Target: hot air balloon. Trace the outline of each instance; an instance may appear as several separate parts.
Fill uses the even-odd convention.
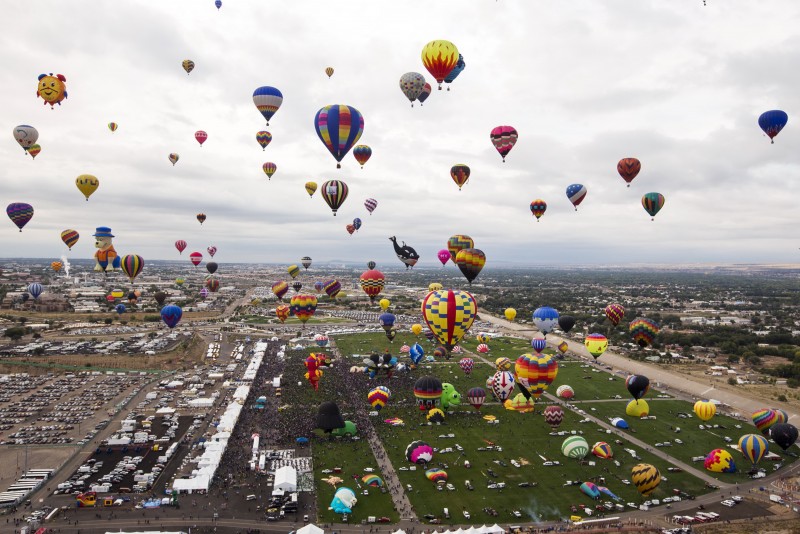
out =
[[[547,208],[547,205],[545,201],[541,199],[534,199],[530,204],[530,208],[532,215],[536,217],[537,223],[541,217],[545,212]]]
[[[657,488],[661,481],[661,475],[657,468],[649,464],[642,463],[634,466],[631,472],[631,480],[639,492],[645,497],[649,495]]]
[[[541,395],[556,378],[558,371],[558,363],[551,355],[545,354],[524,354],[518,358],[515,364],[516,381],[537,401]]]
[[[788,413],[785,411],[781,409],[772,409],[775,411],[776,415],[776,423],[785,423],[788,421],[789,417]]]
[[[629,325],[629,330],[633,339],[635,340],[640,347],[646,347],[652,343],[659,331],[659,326],[652,320],[644,318],[635,318]]]
[[[94,176],[85,174],[79,176],[76,179],[76,185],[79,190],[83,193],[86,198],[86,201],[88,201],[90,196],[96,191],[99,186],[99,180]]]
[[[309,256],[305,256],[301,258],[301,262],[302,266],[307,270],[312,264],[312,260]]]
[[[429,83],[425,83],[423,89],[418,97],[418,101],[419,101],[421,106],[423,105],[424,101],[426,101],[429,96],[430,96],[432,89],[431,85]]]
[[[202,262],[203,257],[201,253],[199,252],[192,252],[189,257],[192,264],[196,267]]]
[[[353,107],[345,105],[329,105],[320,109],[315,116],[314,125],[318,136],[325,146],[337,161],[337,168],[342,168],[340,163],[349,150],[359,141],[364,129],[364,119],[360,112]]]
[[[307,295],[299,294],[292,297],[290,302],[291,306],[291,313],[299,320],[303,323],[303,327],[305,327],[305,323],[314,315],[317,305],[317,298],[312,295]]]
[[[605,352],[608,346],[608,340],[603,334],[592,333],[585,337],[585,345],[587,349],[594,358],[595,360]]]
[[[761,114],[758,120],[759,126],[770,139],[772,144],[774,144],[774,139],[787,123],[788,121],[788,117],[787,113],[781,110],[771,110]]]
[[[39,296],[43,293],[43,287],[39,282],[35,282],[28,285],[27,289],[27,293],[36,300],[38,300]]]
[[[191,60],[187,59],[182,62],[183,69],[186,71],[187,75],[195,68],[195,63]]]
[[[290,306],[285,305],[278,305],[275,310],[276,316],[282,324],[290,316],[291,312]]]
[[[411,330],[414,335],[418,336],[422,331],[422,325],[417,323],[416,323],[411,326]]]
[[[314,283],[314,288],[317,293],[319,293],[323,292],[324,288],[324,282],[320,281],[318,281]]]
[[[271,176],[276,172],[277,168],[277,167],[274,163],[270,162],[267,162],[262,165],[263,172],[268,176],[268,180],[271,180]]]
[[[215,5],[218,10],[221,8],[222,2],[221,0],[215,0]]]
[[[202,130],[199,130],[195,132],[194,136],[196,140],[202,148],[203,143],[207,140],[208,136],[206,132]]]
[[[435,407],[439,404],[442,393],[442,383],[438,378],[431,376],[423,376],[416,381],[414,387],[414,395],[417,400],[420,411],[426,411]]]
[[[585,482],[580,485],[580,491],[586,495],[593,499],[599,499],[600,495],[600,491],[597,486],[597,485],[591,482]]]
[[[368,392],[367,399],[368,401],[375,410],[379,410],[386,405],[391,395],[390,390],[385,386],[378,386]]]
[[[325,70],[325,74],[328,76],[329,80],[334,73],[334,69],[332,67],[327,67]]]
[[[269,131],[261,131],[257,132],[256,137],[258,143],[262,148],[262,152],[269,145],[272,140],[272,135]]]
[[[212,258],[213,258],[217,251],[217,248],[214,246],[209,246],[211,247],[207,247],[207,251]]]
[[[336,216],[337,211],[345,201],[348,195],[349,189],[345,182],[338,180],[331,180],[325,182],[322,186],[321,194],[323,198],[332,210],[334,216]]]
[[[166,299],[167,295],[163,291],[159,291],[154,294],[154,298],[159,306],[163,305]]]
[[[491,378],[491,387],[492,391],[499,401],[502,402],[506,401],[510,397],[515,385],[514,375],[509,371],[502,371],[498,370]]]
[[[627,404],[625,414],[631,417],[645,417],[649,415],[649,405],[645,400],[641,399],[642,400],[632,400]]]
[[[361,274],[359,279],[362,290],[367,294],[371,302],[374,302],[376,296],[380,294],[384,288],[385,276],[380,271],[374,270],[368,270]]]
[[[551,426],[553,430],[557,429],[561,424],[563,420],[564,415],[563,411],[561,407],[556,405],[552,405],[547,407],[546,407],[543,413],[546,423]]]
[[[646,376],[640,375],[630,375],[626,378],[625,385],[632,397],[636,400],[643,398],[649,390],[650,381]]]
[[[502,158],[502,161],[505,162],[505,158],[517,142],[518,136],[516,129],[510,126],[497,126],[490,132],[490,138],[492,143]]]
[[[577,211],[577,207],[584,199],[587,193],[587,189],[584,185],[580,184],[572,184],[566,188],[566,195],[569,200],[573,205],[575,207],[575,211]]]
[[[332,299],[336,297],[341,290],[341,283],[335,279],[331,279],[324,283],[324,290],[327,295]]]
[[[63,266],[62,262],[58,261],[55,261],[51,262],[51,268],[57,273],[61,270]]]
[[[127,310],[125,305],[121,303],[115,306],[115,310],[118,315],[120,315],[124,314]]]
[[[206,299],[209,293],[209,291],[207,287],[203,287],[199,292],[200,297],[204,300]]]
[[[38,144],[34,144],[27,150],[28,154],[34,159],[41,151],[41,146]]]
[[[15,139],[22,148],[26,151],[35,144],[38,139],[39,133],[35,127],[28,125],[18,125],[13,130],[13,134]]]
[[[625,180],[628,188],[633,179],[637,176],[641,169],[641,164],[639,160],[635,158],[624,158],[618,161],[617,169],[618,173]]]
[[[215,262],[207,262],[206,267],[208,272],[213,275],[216,272],[218,268],[218,264]]]
[[[568,351],[569,347],[568,343],[566,341],[562,341],[557,347],[557,348],[561,354],[557,356],[560,358],[558,359],[563,358],[563,354],[564,354]]]
[[[605,442],[601,441],[597,442],[593,445],[591,450],[592,454],[602,459],[609,459],[613,457],[613,453],[611,448],[609,444]]]
[[[736,466],[730,453],[722,449],[713,449],[706,457],[704,461],[704,466],[706,470],[718,473],[732,473],[736,471]]]
[[[163,307],[160,313],[162,319],[167,326],[171,329],[175,327],[179,322],[182,316],[182,309],[175,305],[170,304]]]
[[[519,393],[513,397],[503,402],[503,406],[508,410],[515,411],[522,413],[528,413],[533,411],[535,406],[533,399],[527,398],[523,393]]]
[[[556,394],[559,398],[570,399],[574,397],[574,391],[572,387],[568,385],[561,385],[556,389]]]
[[[64,75],[60,74],[55,75],[51,74],[40,74],[38,77],[38,82],[36,95],[44,100],[44,105],[49,103],[52,110],[55,104],[60,104],[68,95],[66,89],[66,79]]]
[[[651,216],[651,220],[654,220],[655,215],[661,210],[665,202],[665,198],[661,193],[651,192],[642,196],[642,205],[645,210]]]
[[[7,214],[11,221],[18,227],[21,233],[23,227],[33,218],[34,210],[30,204],[24,203],[12,203],[7,206]]]
[[[546,347],[546,339],[542,338],[533,338],[531,342],[532,347],[537,353],[541,353]]]
[[[450,174],[453,180],[461,191],[462,186],[468,182],[470,175],[470,169],[467,165],[463,164],[457,164],[451,167]]]
[[[536,309],[533,313],[532,318],[534,324],[541,333],[545,336],[554,329],[558,323],[559,315],[555,308],[544,306]]]
[[[474,387],[467,391],[466,397],[470,405],[479,410],[485,401],[486,393],[484,389],[479,387]]]
[[[512,321],[516,318],[517,313],[516,309],[512,308],[508,308],[504,310],[504,315],[507,321]]]
[[[121,262],[120,266],[122,270],[129,279],[132,285],[135,279],[141,272],[144,266],[144,261],[142,257],[137,255],[126,255],[121,258]]]
[[[313,197],[313,196],[317,189],[317,185],[316,182],[306,182],[305,185],[305,189],[308,194],[309,194],[310,198]]]
[[[390,299],[383,298],[379,301],[379,305],[381,309],[381,310],[385,312],[390,307],[391,303]]]
[[[299,267],[298,266],[294,264],[287,267],[287,271],[288,273],[293,279],[297,277],[300,273],[301,272]]]
[[[176,153],[170,153],[168,157],[169,161],[173,164],[173,166],[176,164],[179,159],[179,155]]]
[[[476,351],[479,353],[484,354],[489,352],[489,348],[487,344],[483,343],[482,343],[478,345],[477,344]]]
[[[558,319],[558,326],[564,333],[568,333],[574,326],[576,321],[575,321],[574,317],[567,315],[560,315]]]
[[[716,412],[716,408],[715,404],[709,401],[705,400],[698,400],[694,405],[693,409],[695,414],[703,421],[708,421],[714,416]]]
[[[268,122],[280,107],[283,99],[282,93],[276,88],[268,86],[263,86],[256,89],[253,94],[253,102],[266,121],[267,126],[269,126],[269,122]]]
[[[429,42],[423,47],[421,55],[422,63],[428,71],[439,84],[438,88],[441,90],[441,85],[444,80],[457,65],[459,57],[458,49],[453,43],[445,40],[435,40]]]
[[[429,293],[422,301],[422,315],[428,327],[439,341],[450,351],[457,344],[470,328],[477,313],[477,304],[473,296],[467,292],[456,290],[442,290]]]
[[[179,254],[182,254],[183,250],[185,250],[187,246],[187,242],[184,240],[177,240],[175,243],[175,247],[179,252]]]
[[[757,428],[762,434],[767,435],[770,427],[777,422],[777,417],[774,410],[768,409],[762,409],[753,413],[752,418],[753,422]]]
[[[413,363],[412,368],[418,364],[422,359],[425,353],[423,347],[416,342],[414,345],[410,347],[409,352],[409,357]]]
[[[748,434],[740,437],[738,443],[740,450],[744,456],[746,458],[750,461],[754,468],[758,463],[768,452],[768,442],[766,438],[755,434]]]
[[[414,441],[408,445],[405,451],[405,456],[410,463],[419,464],[427,464],[433,459],[433,448],[425,442],[421,441]]]
[[[469,284],[476,278],[486,263],[486,259],[485,255],[481,250],[473,248],[461,249],[457,254],[454,262],[467,280]]]
[[[459,53],[458,58],[456,65],[445,78],[444,81],[448,85],[452,83],[465,68],[465,63],[462,55]],[[450,91],[450,87],[448,87],[446,91]]]
[[[469,249],[474,248],[474,242],[471,237],[464,235],[453,235],[448,240],[447,248],[450,253],[451,259],[454,263],[458,252],[464,249]]]
[[[61,232],[61,238],[64,243],[68,248],[69,250],[78,242],[79,238],[79,233],[72,229],[67,229]]]
[[[198,213],[196,216],[196,217],[198,221],[202,225],[205,221],[207,218],[207,216],[203,213]]]
[[[586,456],[589,452],[589,445],[585,438],[581,436],[570,436],[565,439],[562,444],[561,449],[562,454],[567,457],[580,460]]]
[[[789,449],[798,440],[798,430],[794,425],[787,423],[777,423],[771,427],[769,433],[773,441],[785,451]]]
[[[474,365],[474,359],[466,357],[459,360],[459,366],[468,377],[471,373]]]
[[[363,167],[370,158],[372,154],[372,150],[369,146],[365,145],[356,145],[353,149],[353,154],[358,163]]]
[[[118,124],[114,122],[111,122],[107,124],[108,128],[112,133],[116,131],[118,128]]]
[[[437,254],[438,260],[442,263],[443,267],[450,259],[450,254],[448,250],[444,249],[441,249]]]
[[[175,283],[179,286],[183,286],[185,282],[184,278],[179,278],[176,278]]]
[[[501,371],[505,371],[510,370],[513,365],[514,365],[509,358],[505,357],[498,357],[495,361],[495,366],[497,370]]]
[[[282,301],[283,296],[288,292],[289,287],[287,283],[283,281],[279,281],[272,284],[271,289],[273,293],[277,297],[279,301]]]
[[[412,108],[414,100],[416,100],[423,90],[425,83],[425,79],[421,74],[414,72],[407,72],[401,76],[399,83],[400,88],[404,95],[408,98],[411,103]]]
[[[124,295],[124,291],[121,289],[116,289],[112,290],[111,295],[113,298],[118,299],[122,298]]]
[[[319,428],[325,432],[329,433],[338,428],[345,428],[345,422],[341,415],[338,405],[333,402],[324,402],[319,405],[316,418],[316,424],[315,428]]]
[[[359,230],[362,225],[362,222],[360,218],[354,218],[353,223],[352,223],[355,229],[358,230]]]
[[[371,215],[372,213],[376,208],[378,204],[377,200],[376,200],[372,198],[367,198],[364,203],[365,207],[370,214]]]
[[[619,304],[613,303],[606,306],[604,310],[606,316],[613,325],[617,326],[624,316],[625,312],[624,307]]]

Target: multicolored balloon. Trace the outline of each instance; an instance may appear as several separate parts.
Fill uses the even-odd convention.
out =
[[[311,266],[312,262],[312,258],[307,256],[305,256],[301,258],[301,264],[307,271],[310,266]]]
[[[111,122],[107,124],[108,128],[112,133],[116,131],[118,128],[118,124],[114,122]]]
[[[253,94],[253,102],[266,121],[266,125],[269,126],[269,121],[279,109],[282,103],[283,97],[282,93],[277,88],[269,86],[263,86],[256,89]]]
[[[474,248],[461,249],[457,254],[454,262],[467,280],[469,284],[478,276],[486,262],[486,257],[482,250]]]
[[[485,401],[486,397],[486,393],[484,389],[479,387],[473,387],[467,391],[466,397],[470,405],[474,407],[476,410],[480,410],[480,406],[481,407]]]
[[[569,200],[573,205],[575,207],[575,211],[577,211],[577,207],[584,199],[587,193],[587,189],[584,185],[580,184],[572,184],[567,187],[566,191],[566,195]]]
[[[306,322],[314,315],[317,305],[317,298],[312,295],[297,294],[291,298],[290,305],[291,313],[300,320],[304,327]]]
[[[369,146],[365,145],[356,145],[353,149],[353,154],[358,163],[360,164],[362,169],[367,162],[370,158],[372,154],[372,150]]]
[[[375,299],[383,290],[385,282],[385,277],[382,272],[375,270],[368,270],[361,274],[359,280],[362,289],[367,295],[373,303]]]
[[[458,49],[452,42],[445,40],[434,40],[426,44],[423,48],[421,54],[422,63],[428,71],[439,84],[438,88],[441,90],[441,85],[444,80],[457,65],[459,57]]]
[[[537,222],[539,222],[539,219],[543,216],[547,209],[547,205],[545,201],[541,199],[534,199],[530,204],[530,208],[532,215],[536,217]]]
[[[640,317],[633,320],[629,325],[629,330],[633,339],[639,346],[643,348],[653,343],[654,340],[660,329],[657,323],[649,319]]]
[[[121,262],[120,266],[122,270],[129,279],[132,285],[135,279],[141,272],[144,266],[144,261],[142,257],[137,255],[126,255],[121,258]]]
[[[781,110],[770,110],[761,114],[758,120],[759,126],[770,139],[772,144],[774,144],[774,137],[778,135],[788,121],[788,117],[787,113]]]
[[[321,194],[326,203],[328,204],[332,211],[334,216],[336,216],[337,211],[348,197],[349,189],[345,182],[338,180],[331,180],[325,182],[322,186]]]
[[[185,250],[187,246],[187,242],[184,240],[177,240],[175,243],[175,247],[179,252],[179,254],[182,254],[183,250]]]
[[[474,367],[474,359],[466,357],[459,360],[459,366],[464,373],[469,377]]]
[[[423,317],[427,326],[438,340],[450,351],[463,337],[472,325],[477,313],[477,304],[473,296],[466,292],[458,290],[440,290],[429,293],[423,300],[421,308]]]
[[[474,248],[474,241],[470,236],[464,235],[453,235],[448,239],[447,248],[450,253],[451,259],[455,264],[455,262],[458,252],[464,249],[469,249]]]
[[[271,289],[273,293],[278,299],[281,302],[284,295],[285,296],[289,289],[288,283],[284,281],[279,281],[272,284]]]
[[[713,449],[706,457],[704,461],[704,466],[706,470],[718,473],[732,473],[736,471],[735,463],[730,453],[723,449]]]
[[[34,159],[41,151],[41,146],[38,144],[34,144],[27,150],[28,154]]]
[[[657,488],[661,481],[661,475],[657,468],[650,464],[642,463],[634,466],[631,472],[631,480],[639,492],[644,496],[648,496]]]
[[[405,456],[410,463],[417,464],[427,464],[433,459],[433,451],[432,447],[423,441],[414,441],[408,445],[405,451]]]
[[[287,267],[287,271],[288,273],[293,279],[297,277],[300,273],[301,272],[299,267],[298,266],[294,264]]]
[[[470,176],[470,169],[467,165],[463,164],[457,164],[451,167],[450,173],[451,177],[458,187],[459,187],[459,192],[464,184],[465,185],[468,181]]]
[[[170,153],[168,156],[169,161],[173,164],[173,167],[176,164],[179,159],[179,155],[176,153]]]
[[[624,158],[618,161],[617,170],[619,174],[627,184],[627,187],[630,187],[630,184],[640,171],[641,169],[641,162],[636,158]]]
[[[185,71],[186,71],[187,75],[195,68],[195,63],[191,60],[187,59],[182,61],[182,66]]]
[[[605,352],[608,346],[608,340],[603,334],[593,333],[585,337],[585,345],[590,354],[594,357],[595,360]]]
[[[356,108],[345,105],[329,105],[320,109],[315,116],[314,124],[318,136],[325,146],[337,161],[337,168],[341,168],[341,162],[344,157],[358,141],[363,133],[364,127],[364,118]]]
[[[498,370],[491,378],[490,386],[494,395],[500,402],[504,402],[510,397],[515,385],[514,375],[509,371],[502,371]]]
[[[559,316],[558,312],[554,308],[546,306],[537,308],[533,313],[532,318],[533,322],[537,329],[545,336],[553,330],[558,324]]]
[[[556,391],[556,395],[560,398],[569,399],[573,398],[575,394],[573,388],[568,385],[560,385]]]
[[[367,398],[368,401],[374,409],[380,411],[387,403],[391,396],[390,390],[385,386],[378,386],[369,391]]]
[[[341,283],[335,279],[331,279],[324,283],[324,290],[327,295],[332,299],[336,298],[336,297],[341,290]]]
[[[416,381],[414,387],[414,395],[417,400],[420,411],[426,411],[437,406],[440,401],[443,389],[442,383],[438,378],[431,376],[423,376]]]
[[[263,152],[267,146],[271,143],[272,139],[272,135],[269,131],[261,131],[257,132],[256,137],[257,142],[262,148]]]
[[[280,321],[283,324],[286,319],[291,315],[291,307],[282,304],[277,306],[275,310],[276,316]]]
[[[505,158],[517,142],[518,136],[516,129],[510,126],[497,126],[490,132],[490,138],[492,143],[502,158],[502,161],[505,162]]]
[[[515,365],[516,380],[534,399],[538,400],[541,395],[556,378],[558,371],[558,361],[549,354],[524,354],[517,359]]]
[[[52,110],[55,104],[60,104],[68,95],[66,88],[66,79],[64,75],[60,74],[55,75],[51,74],[40,74],[38,77],[38,82],[36,95],[44,100],[44,105],[50,104]]]
[[[62,262],[58,261],[55,261],[51,262],[51,268],[57,273],[61,270],[63,266]]]
[[[613,457],[612,449],[608,443],[601,441],[597,442],[593,445],[591,450],[592,454],[602,459],[609,459]]]
[[[752,464],[755,467],[758,463],[769,451],[768,442],[765,437],[754,434],[748,434],[740,437],[738,444],[741,452]]]
[[[619,304],[613,303],[606,306],[604,311],[606,316],[613,325],[617,326],[624,316],[625,312],[624,307]]]
[[[67,229],[61,232],[61,238],[64,243],[68,248],[69,250],[78,242],[79,238],[79,233],[75,230],[71,229]]]
[[[665,202],[665,198],[662,194],[655,192],[650,192],[642,196],[642,205],[646,212],[651,216],[651,220],[654,220],[655,215],[661,210]]]
[[[413,107],[413,103],[423,91],[425,83],[425,78],[420,73],[412,72],[407,72],[401,76],[399,83],[400,88],[404,95],[408,98],[411,103],[411,107]]]
[[[277,167],[275,163],[271,162],[266,162],[262,165],[262,169],[264,173],[268,176],[268,180],[271,180],[271,176],[277,171]]]
[[[31,220],[34,214],[34,209],[30,204],[24,203],[12,203],[7,206],[7,214],[11,221],[18,227],[20,232],[22,232],[23,227]]]

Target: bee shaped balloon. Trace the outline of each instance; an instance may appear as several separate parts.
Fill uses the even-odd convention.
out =
[[[37,88],[37,96],[43,98],[45,105],[50,104],[52,109],[55,104],[60,104],[68,95],[66,89],[66,78],[61,74],[54,75],[51,73],[49,74],[40,74],[38,78],[39,82]]]

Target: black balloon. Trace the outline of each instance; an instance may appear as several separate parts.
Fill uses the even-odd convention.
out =
[[[208,262],[206,265],[207,269],[210,274],[214,274],[217,270],[218,266],[216,262]]]
[[[626,386],[629,392],[635,400],[640,400],[648,392],[650,383],[648,378],[642,375],[629,375],[626,380]]]
[[[343,428],[345,424],[337,404],[333,402],[325,402],[319,405],[316,421],[316,428],[323,429],[327,434],[338,428]]]
[[[567,315],[560,315],[558,321],[559,327],[564,333],[568,333],[575,325],[575,321],[574,317]]]
[[[298,281],[295,281],[292,285],[293,288],[295,292],[299,292],[302,288],[302,283]]]
[[[156,300],[159,305],[163,305],[167,296],[166,293],[162,292],[163,291],[159,291],[154,294],[155,301]]]
[[[777,423],[770,427],[769,434],[773,441],[781,447],[784,451],[791,447],[798,439],[798,430],[794,425],[787,423]]]
[[[376,262],[372,261],[369,261],[367,264],[368,269],[371,270],[375,269],[376,265]]]

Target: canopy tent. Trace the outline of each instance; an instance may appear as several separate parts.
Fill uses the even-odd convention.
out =
[[[313,524],[309,524],[299,529],[298,529],[296,534],[324,534],[324,530],[320,528]]]

